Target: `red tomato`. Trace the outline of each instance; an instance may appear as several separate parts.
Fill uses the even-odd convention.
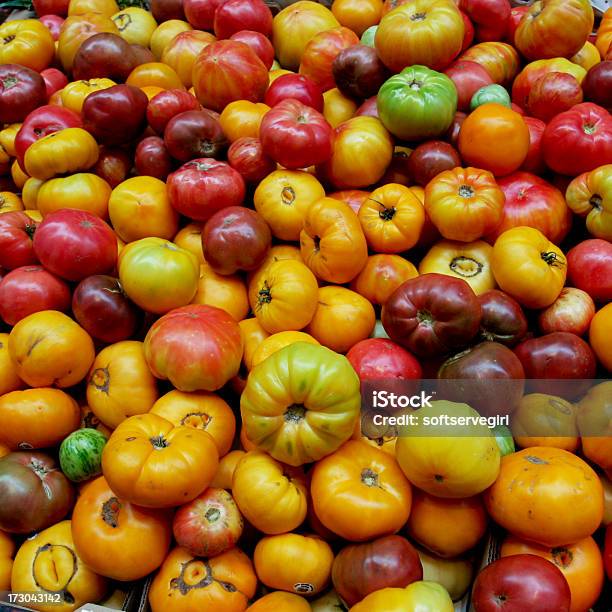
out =
[[[163,135],[165,127],[173,117],[183,112],[201,109],[200,105],[196,98],[190,93],[179,89],[165,90],[157,94],[149,101],[146,113],[147,121],[152,129],[156,131],[158,134]]]
[[[231,35],[230,40],[233,40],[245,43],[252,49],[264,64],[269,71],[274,61],[274,48],[268,37],[258,31],[243,29]]]
[[[273,107],[283,100],[290,98],[297,100],[308,106],[310,106],[319,112],[323,112],[324,104],[323,94],[320,87],[316,83],[306,76],[298,74],[285,74],[275,79],[266,92],[264,101],[268,106]]]
[[[471,98],[479,89],[494,82],[485,68],[475,62],[461,60],[455,62],[443,72],[454,82],[458,95],[458,101],[457,108],[461,111],[469,111]]]
[[[522,117],[529,130],[530,145],[528,153],[520,169],[526,172],[530,172],[534,174],[540,174],[544,172],[545,168],[542,151],[542,139],[546,125],[543,121],[532,117]]]
[[[352,347],[347,354],[347,358],[359,376],[360,380],[371,380],[392,378],[407,379],[419,379],[422,375],[422,369],[418,360],[409,352],[391,340],[380,338],[370,338],[359,342]]]
[[[69,81],[67,76],[59,70],[55,68],[48,68],[40,72],[40,74],[45,83],[47,100],[56,92],[62,89]]]
[[[612,581],[612,524],[609,524],[606,530],[605,540],[604,555],[604,564],[606,572],[608,579]]]
[[[215,12],[214,19],[214,32],[218,39],[230,38],[235,33],[241,30],[250,30],[259,32],[267,36],[271,36],[272,32],[273,17],[269,7],[261,0],[227,0],[221,3]]]
[[[39,224],[25,213],[20,211],[14,211],[0,214],[0,267],[11,270],[21,266],[33,264],[37,262],[37,258],[34,252],[32,243],[34,232]]]

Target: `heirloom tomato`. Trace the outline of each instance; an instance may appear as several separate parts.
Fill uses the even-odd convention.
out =
[[[322,198],[308,208],[300,238],[300,247],[303,260],[319,279],[335,283],[346,283],[353,279],[363,268],[367,260],[367,243],[357,215],[343,202],[329,198]]]
[[[162,137],[166,126],[173,117],[187,111],[200,110],[201,106],[197,100],[192,94],[180,89],[170,89],[161,91],[150,99],[147,108],[147,121],[152,129]]]
[[[598,359],[607,370],[612,372],[612,350],[609,338],[612,328],[612,304],[608,304],[596,312],[591,322],[589,333],[589,341]]]
[[[172,535],[170,515],[164,511],[138,507],[116,496],[102,475],[83,488],[75,506],[72,516],[72,531],[76,552],[86,565],[98,574],[122,581],[138,580],[160,567],[167,553]]]
[[[502,558],[512,555],[527,554],[542,557],[558,567],[567,580],[571,594],[571,601],[570,612],[583,612],[590,609],[597,601],[602,591],[604,580],[604,570],[601,552],[592,537],[588,537],[566,546],[554,547],[547,547],[525,541],[512,535],[505,537],[500,553]]]
[[[593,386],[577,405],[577,422],[581,437],[583,455],[610,474],[612,470],[612,428],[610,424],[609,416],[612,405],[609,394],[612,389],[612,381],[607,381]]]
[[[290,467],[275,460],[267,454],[257,450],[253,450],[243,455],[235,467],[231,481],[232,494],[242,514],[254,527],[266,534],[277,534],[289,532],[300,526],[306,517],[307,511],[307,496],[306,479],[301,469]]]
[[[313,317],[306,329],[313,337],[323,345],[339,353],[344,353],[358,342],[369,337],[375,326],[376,316],[372,304],[365,298],[359,294],[344,287],[334,286],[328,286],[319,288],[318,295],[318,303]]]
[[[243,343],[241,333],[237,323],[226,311],[207,305],[192,304],[181,308],[176,308],[156,321],[150,329],[145,339],[145,356],[150,369],[156,377],[169,380],[178,390],[187,392],[199,390],[214,391],[220,388],[229,380],[238,373],[243,351]]]
[[[588,71],[593,67],[601,62],[601,57],[596,46],[591,42],[587,41],[580,50],[573,56],[569,60]]]
[[[294,241],[299,240],[300,232],[302,228],[307,211],[312,204],[325,196],[325,190],[318,180],[312,175],[306,172],[297,170],[276,170],[264,178],[258,185],[254,195],[254,206],[257,211],[267,222],[274,236],[281,240]]]
[[[396,449],[397,461],[411,483],[428,494],[439,497],[456,499],[470,497],[481,493],[495,481],[499,473],[500,465],[500,452],[495,439],[488,427],[481,425],[470,425],[459,432],[453,425],[428,425],[424,417],[434,418],[443,414],[461,417],[480,417],[478,413],[468,405],[445,401],[431,401],[430,405],[417,409],[416,414],[422,418],[418,425],[409,427],[397,438]]]
[[[425,220],[425,213],[422,205],[413,192],[403,185],[390,183],[373,191],[360,207],[358,217],[369,246],[378,253],[397,253],[405,251],[416,245],[419,240]]]
[[[382,15],[382,10],[383,4],[382,0],[336,0],[332,5],[332,12],[340,24],[353,30],[360,38],[366,30],[378,24]]]
[[[451,79],[447,76],[423,66],[409,66],[386,81],[381,87],[377,96],[377,105],[379,117],[386,128],[393,134],[403,140],[412,141],[423,140],[443,135],[451,125],[457,108],[457,91]],[[446,0],[436,0],[436,4],[451,4]],[[399,10],[409,5],[403,5]]]
[[[63,106],[77,113],[82,113],[84,103],[90,94],[115,86],[115,82],[107,78],[93,78],[88,80],[73,81],[58,92]]]
[[[138,341],[122,341],[108,346],[98,353],[92,365],[88,376],[86,396],[88,405],[101,422],[112,429],[116,428],[122,421],[131,416],[148,412],[159,396],[155,379],[149,370],[145,359],[143,343]]]
[[[170,552],[153,580],[149,591],[148,598],[152,612],[183,612],[187,609],[202,612],[244,612],[256,592],[257,580],[251,561],[247,555],[236,547],[209,559],[193,556],[186,548],[177,547]]]
[[[383,16],[375,35],[375,45],[381,60],[393,71],[397,73],[408,66],[420,65],[437,70],[446,68],[461,51],[465,32],[465,28],[462,16],[455,3],[449,0],[410,0]]]
[[[188,22],[183,20],[184,16],[179,19],[172,19],[160,24],[152,34],[149,46],[152,53],[157,60],[161,59],[164,49],[172,40],[175,36],[182,32],[194,30]]]
[[[567,204],[574,213],[586,217],[586,227],[594,237],[612,241],[612,164],[607,164],[599,167],[587,173],[582,174],[574,179],[567,188],[566,197]]]
[[[590,0],[544,0],[529,9],[522,18],[515,32],[514,41],[518,50],[529,59],[538,59],[562,57],[571,57],[581,49],[592,31],[594,23],[594,13]]]
[[[138,65],[132,70],[126,81],[126,85],[131,85],[138,88],[151,87],[158,87],[164,89],[185,89],[177,73],[169,66],[160,62],[146,62]]]
[[[495,521],[514,535],[545,546],[557,547],[578,541],[592,534],[600,525],[603,515],[603,489],[598,476],[586,462],[568,451],[556,448],[532,447],[503,457],[498,478],[488,490],[484,497],[488,512]],[[573,508],[576,512],[568,513],[566,508]]]
[[[255,274],[249,285],[249,302],[254,313],[263,328],[270,333],[302,329],[311,322],[317,308],[318,290],[317,279],[306,265],[298,261],[287,260],[274,262],[261,271]]]
[[[253,102],[246,100],[238,100],[228,104],[221,113],[219,120],[222,128],[229,141],[233,142],[242,137],[250,137],[255,138],[259,137],[259,130],[262,119],[271,108],[266,104]]]
[[[521,226],[510,229],[502,233],[495,242],[491,261],[493,273],[500,288],[528,308],[538,309],[547,307],[557,299],[565,283],[567,271],[567,263],[563,252],[538,230],[530,227]]]
[[[458,144],[459,150],[464,161],[478,168],[492,172],[496,176],[504,176],[518,169],[523,163],[529,150],[530,141],[529,130],[522,117],[515,111],[499,104],[485,104],[480,106],[466,118],[461,127]],[[504,143],[503,147],[498,146],[500,142]]]
[[[176,426],[165,418],[150,414],[131,416],[119,425],[108,440],[102,455],[102,466],[104,475],[113,491],[122,498],[141,506],[157,508],[174,506],[190,501],[203,492],[213,479],[218,463],[218,452],[213,438],[205,431],[181,425]]]
[[[287,6],[274,16],[272,38],[279,64],[284,68],[291,70],[297,70],[307,45],[318,33],[339,27],[339,22],[330,10],[321,4],[307,0],[301,0]]]
[[[257,184],[261,181],[269,174],[276,170],[278,164],[264,153],[260,138],[245,137],[236,139],[230,146],[228,150],[227,156],[230,166],[240,173],[243,179],[248,183]]]
[[[39,224],[26,214],[20,211],[9,211],[0,215],[0,265],[7,270],[11,270],[24,266],[35,264],[38,260],[33,249],[33,236]]]
[[[172,390],[157,400],[149,412],[167,419],[176,426],[182,425],[206,431],[214,440],[220,457],[228,453],[232,445],[236,427],[236,421],[230,406],[220,397],[215,394],[206,392],[187,393],[176,390]]]
[[[13,391],[0,396],[0,420],[3,428],[0,434],[0,440],[13,450],[50,448],[56,446],[67,436],[79,427],[80,419],[80,411],[78,405],[74,399],[59,389],[49,388],[37,388],[18,391]]]
[[[273,334],[262,341],[253,354],[251,367],[254,367],[263,361],[272,354],[285,347],[296,342],[305,342],[318,345],[321,343],[310,335],[306,333],[298,331],[285,331]]]
[[[583,290],[572,287],[565,287],[555,302],[549,307],[540,313],[538,320],[538,324],[541,331],[546,334],[554,332],[570,332],[582,337],[586,331],[595,313],[595,305],[590,295]]]
[[[128,6],[122,10],[114,13],[111,17],[117,28],[121,37],[127,41],[128,43],[148,47],[150,43],[151,36],[157,26],[155,19],[149,11],[141,7],[133,6]]]
[[[384,304],[393,292],[405,281],[418,276],[418,271],[412,263],[398,255],[388,255],[378,254],[369,256],[363,269],[353,280],[351,284],[352,289],[363,296],[373,304],[380,305]]]
[[[407,351],[390,340],[382,338],[370,338],[357,343],[347,352],[347,358],[359,376],[360,381],[392,378],[407,379],[419,379],[422,374],[422,369],[417,359]]]
[[[333,132],[331,157],[328,162],[320,167],[322,173],[336,189],[357,189],[371,185],[379,181],[384,175],[392,159],[393,153],[393,142],[389,133],[380,121],[374,117],[356,116],[338,125]]]
[[[23,191],[21,197],[13,192],[3,191],[0,194],[0,214],[4,215],[5,213],[12,212],[24,211]],[[38,179],[33,179],[34,181],[38,181]]]
[[[101,473],[101,457],[103,449],[107,441],[107,436],[95,429],[83,428],[73,432],[63,440],[59,452],[60,467],[65,475],[71,480],[75,482],[85,481]]]
[[[11,357],[16,366],[17,374],[31,387],[44,387],[54,385],[61,388],[73,386],[84,378],[94,359],[94,346],[91,337],[76,323],[66,315],[57,311],[47,310],[32,314],[19,321],[13,328],[10,334],[8,344]]]
[[[16,591],[27,592],[33,597],[40,596],[40,603],[36,603],[35,608],[41,612],[48,612],[54,610],[58,612],[70,612],[89,602],[100,601],[107,592],[108,586],[106,579],[95,573],[85,564],[76,551],[71,530],[71,521],[65,520],[45,529],[23,543],[16,554],[12,571],[11,588]],[[43,600],[43,594],[62,593],[61,602],[53,599]]]
[[[500,179],[498,183],[505,196],[502,219],[501,223],[487,236],[492,242],[508,229],[521,226],[526,226],[537,229],[554,244],[560,244],[567,235],[571,227],[572,215],[561,192],[551,184],[535,175],[524,172],[517,172]]]
[[[597,33],[595,44],[602,57],[606,57],[608,54],[612,45],[612,12],[609,8],[604,14],[599,26]]]
[[[470,558],[465,556],[454,559],[446,559],[427,553],[419,548],[418,553],[423,569],[423,581],[436,582],[442,586],[447,590],[453,601],[461,599],[466,593],[473,581],[474,569]]]
[[[176,245],[192,253],[198,260],[201,264],[205,263],[203,255],[201,235],[202,229],[202,224],[198,223],[190,223],[181,228],[176,234],[173,241]]]
[[[453,62],[444,72],[453,82],[457,90],[458,98],[458,102],[457,106],[460,111],[469,111],[470,103],[474,94],[482,88],[493,83],[492,78],[484,67],[472,61],[462,61]]]
[[[311,612],[311,607],[307,600],[293,593],[282,591],[275,591],[265,595],[259,599],[248,608],[246,612]]]
[[[8,343],[9,333],[0,333],[0,402],[1,396],[8,393],[22,388],[24,384],[18,376],[16,372],[16,366],[12,361],[8,349]],[[6,444],[0,443],[3,449],[7,449],[5,455],[9,450]],[[4,455],[0,451],[0,457]]]
[[[243,362],[247,370],[251,370],[253,356],[259,345],[270,335],[261,325],[255,316],[247,319],[243,319],[239,324],[244,343],[244,347]]]
[[[411,486],[393,456],[363,441],[350,440],[333,453],[317,463],[312,474],[311,491],[314,511],[325,527],[349,541],[362,541],[397,532],[406,522],[410,513],[412,495]]]
[[[102,219],[108,218],[108,203],[111,192],[111,187],[106,181],[95,174],[87,173],[78,173],[65,177],[57,177],[44,182],[38,191],[36,202],[38,209],[44,217],[50,213],[58,210],[67,208],[84,210]]]
[[[323,93],[318,85],[308,77],[288,71],[280,75],[276,72],[270,73],[275,75],[273,79],[271,75],[271,82],[266,92],[264,101],[268,106],[273,107],[282,101],[291,98],[299,101],[306,105],[311,107],[319,112],[323,112],[324,100]]]
[[[493,248],[486,242],[479,240],[472,242],[465,242],[442,240],[434,245],[423,258],[419,265],[419,274],[435,273],[448,275],[463,279],[468,283],[476,295],[480,295],[496,287],[496,283],[491,267],[491,259]]]
[[[196,293],[199,274],[199,263],[193,254],[162,238],[148,237],[131,243],[122,250],[119,260],[119,275],[124,291],[132,301],[145,310],[159,314],[165,313],[173,309],[190,303]]]
[[[231,40],[242,42],[248,45],[256,54],[268,70],[270,70],[275,60],[274,55],[274,48],[269,38],[264,34],[258,31],[246,29],[241,29],[230,36]]]
[[[306,343],[297,342],[278,351],[251,370],[246,387],[241,397],[241,414],[248,439],[280,461],[296,466],[315,461],[337,449],[342,443],[350,438],[358,418],[360,403],[359,380],[347,359],[324,347]],[[333,433],[329,428],[333,421]]]
[[[428,183],[425,192],[425,211],[442,236],[450,240],[471,242],[488,234],[496,229],[502,218],[504,202],[504,195],[491,173],[477,168],[454,168],[440,173]]]
[[[396,588],[384,588],[370,594],[364,599],[351,608],[351,612],[403,612],[407,610],[419,610],[419,612],[453,612],[454,608],[452,600],[446,590],[438,583],[427,581],[416,581],[404,589]]]
[[[222,488],[229,491],[232,491],[232,480],[237,464],[246,453],[244,450],[233,450],[222,457],[219,462],[219,466],[210,486],[216,488]]]
[[[130,178],[122,182],[113,189],[108,202],[108,209],[111,222],[116,233],[121,239],[128,243],[149,237],[171,240],[178,230],[178,213],[171,206],[164,181],[153,177],[141,176]]]
[[[505,86],[511,84],[518,73],[520,69],[521,63],[519,55],[515,48],[509,44],[502,42],[482,42],[467,49],[459,58],[462,61],[472,61],[482,66],[488,73],[494,83],[500,84]]]
[[[11,572],[13,563],[13,559],[16,548],[14,543],[8,534],[3,533],[5,532],[0,532],[0,588],[9,592],[11,585]]]
[[[365,99],[375,95],[388,76],[388,71],[378,56],[375,48],[360,44],[355,44],[339,53],[332,65],[332,71],[336,85],[340,93],[348,98]]]
[[[34,71],[39,72],[49,66],[53,59],[55,51],[54,39],[47,27],[37,19],[16,19],[4,21],[0,26],[0,39],[3,43],[0,47],[0,65],[18,64]]]

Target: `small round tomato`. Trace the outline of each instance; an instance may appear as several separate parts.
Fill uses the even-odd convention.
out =
[[[228,104],[222,111],[219,120],[222,128],[229,141],[233,142],[242,137],[247,137],[258,138],[260,125],[263,118],[270,109],[268,105],[261,103],[257,103],[246,100],[238,100]]]
[[[504,176],[518,169],[523,163],[528,154],[530,142],[529,130],[522,117],[513,110],[499,104],[484,104],[471,113],[462,124],[458,144],[459,150],[464,161],[477,168],[490,171],[496,176]]]

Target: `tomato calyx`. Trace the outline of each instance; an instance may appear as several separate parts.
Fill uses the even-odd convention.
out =
[[[423,21],[425,20],[427,16],[427,12],[417,12],[419,13],[415,13],[410,16],[410,20],[418,22]]]
[[[550,550],[551,551],[552,558],[555,564],[560,567],[565,569],[569,567],[573,560],[573,553],[568,548],[562,547],[557,547]]]
[[[458,192],[459,197],[467,198],[465,199],[474,197],[475,193],[474,189],[469,185],[464,185],[459,186]]]
[[[130,15],[125,13],[121,13],[116,16],[113,20],[115,24],[119,31],[123,31],[132,23],[132,19]]]
[[[165,438],[163,434],[159,434],[148,439],[155,450],[161,450],[168,447],[170,445],[166,438]]]
[[[298,424],[305,417],[306,409],[302,404],[291,404],[286,410],[284,414],[284,421],[290,423]]]
[[[361,473],[361,482],[365,485],[369,487],[377,487],[382,488],[379,483],[379,477],[377,473],[370,468],[365,468]]]
[[[3,38],[3,44],[8,44],[13,41],[16,37],[16,35],[9,35]]]
[[[464,256],[458,256],[453,258],[449,264],[449,269],[464,278],[471,278],[476,276],[482,272],[483,268],[483,264],[472,258]]]
[[[555,252],[541,252],[541,258],[551,267],[562,267],[565,265],[565,261],[558,256]]]
[[[284,186],[281,191],[281,203],[287,205],[291,205],[294,201],[296,196],[295,191],[292,186]]]
[[[592,123],[584,123],[582,127],[585,134],[590,135],[596,134],[597,128],[596,124]]]
[[[101,516],[103,521],[112,528],[117,528],[119,524],[119,513],[123,504],[115,497],[111,497],[103,503],[102,508]]]
[[[198,153],[202,155],[208,157],[214,155],[216,151],[216,148],[214,143],[207,139],[204,139],[199,141],[198,149]]]
[[[107,394],[109,393],[110,383],[110,376],[108,368],[97,368],[92,374],[90,378],[89,384],[95,387],[97,390]]]
[[[214,577],[211,566],[207,561],[203,561],[199,559],[192,559],[181,565],[181,573],[170,581],[170,588],[178,590],[182,595],[186,595],[190,591],[196,589],[205,588],[216,582],[228,592],[239,592],[236,586],[231,583],[219,580]],[[204,576],[200,580],[200,576],[203,574],[201,565],[203,566],[206,572]]]
[[[190,412],[181,419],[180,424],[188,427],[206,429],[211,420],[210,415],[202,412]]]
[[[209,507],[204,514],[204,517],[207,522],[213,524],[219,521],[222,515],[221,511],[216,507]]]
[[[418,322],[430,325],[432,325],[434,321],[434,319],[432,315],[429,311],[423,310],[419,310],[417,313],[416,317]]]
[[[271,290],[268,284],[267,280],[265,280],[262,289],[259,290],[257,304],[258,308],[261,308],[262,305],[270,303],[272,301]]]
[[[601,195],[597,194],[593,194],[589,200],[589,204],[594,208],[599,211],[603,210],[603,199]]]
[[[18,80],[15,76],[9,75],[2,80],[2,84],[4,89],[7,90],[12,88],[18,84]]]

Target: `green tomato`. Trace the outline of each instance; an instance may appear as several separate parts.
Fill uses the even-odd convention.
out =
[[[495,437],[499,449],[502,456],[508,455],[514,453],[516,449],[511,431],[506,425],[498,425],[492,429],[492,432]]]
[[[470,106],[472,111],[484,104],[495,103],[511,108],[511,100],[508,91],[500,85],[496,84],[491,84],[481,88],[475,92],[471,99]]]
[[[360,40],[361,44],[371,47],[375,48],[375,42],[374,42],[377,29],[378,29],[378,25],[373,25],[366,29],[363,33]]]
[[[452,124],[457,108],[457,92],[453,81],[445,75],[423,66],[416,65],[404,69],[386,81],[380,89],[377,98],[378,113],[383,124],[395,136],[406,141],[420,141],[443,135]]]
[[[106,437],[96,429],[84,428],[75,431],[63,440],[59,452],[60,466],[66,477],[75,482],[85,481],[101,473],[101,462],[102,452],[107,441]]]

